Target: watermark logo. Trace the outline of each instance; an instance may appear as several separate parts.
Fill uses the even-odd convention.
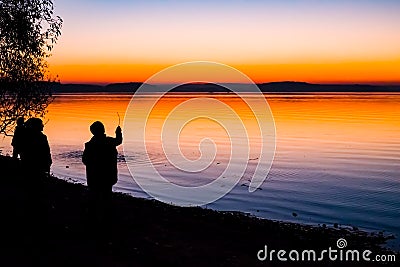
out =
[[[345,248],[346,246],[347,248],[347,242],[344,238],[340,238],[336,241],[338,242],[336,243],[338,248],[341,249]]]
[[[149,195],[160,201],[181,206],[200,206],[214,202],[228,193],[235,187],[243,176],[251,159],[253,167],[249,186],[249,192],[253,192],[262,185],[268,174],[271,167],[275,152],[275,126],[273,116],[267,101],[263,94],[252,80],[238,70],[223,64],[212,62],[189,62],[172,66],[161,71],[150,78],[136,91],[129,104],[126,111],[124,125],[124,153],[134,156],[126,158],[128,168],[136,183]],[[225,131],[229,139],[230,153],[225,169],[214,179],[206,184],[195,186],[186,186],[170,182],[166,175],[158,170],[151,153],[151,142],[158,138],[162,141],[162,154],[178,172],[188,173],[200,173],[215,166],[218,142],[213,140],[213,136],[204,136],[198,145],[199,157],[195,159],[188,158],[182,153],[179,141],[181,133],[189,123],[200,119],[205,119],[217,124]],[[257,155],[250,157],[251,140],[248,136],[248,122],[243,120],[239,111],[213,95],[201,94],[192,95],[172,109],[162,119],[161,133],[156,133],[149,122],[154,115],[164,111],[158,109],[160,101],[166,101],[167,94],[177,87],[190,84],[211,84],[220,88],[225,88],[229,95],[237,97],[251,111],[253,119],[259,133],[258,150]],[[208,106],[208,110],[203,109]]]
[[[289,250],[291,251],[283,250],[279,250],[271,249],[269,250],[267,245],[262,249],[257,252],[257,259],[260,261],[284,261],[282,262],[290,261],[294,262],[303,261],[345,261],[358,262],[362,261],[371,262],[396,262],[396,254],[382,254],[373,255],[373,252],[369,250],[365,250],[361,251],[356,249],[345,249],[347,246],[347,241],[343,238],[339,238],[336,243],[337,249],[331,247],[318,251],[313,249],[305,250]]]

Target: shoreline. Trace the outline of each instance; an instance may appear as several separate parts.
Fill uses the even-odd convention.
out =
[[[16,266],[15,261],[21,261],[21,265],[29,265],[31,259],[40,262],[42,266],[58,265],[65,266],[99,263],[100,266],[145,266],[173,264],[175,266],[263,266],[268,265],[287,266],[280,261],[264,262],[257,260],[257,252],[265,246],[274,250],[313,249],[319,251],[329,247],[336,248],[336,241],[340,238],[346,238],[349,249],[370,250],[375,253],[396,254],[383,246],[391,237],[381,234],[341,228],[322,227],[257,218],[241,212],[217,211],[197,207],[183,208],[162,203],[155,200],[142,199],[121,193],[113,192],[114,213],[111,239],[105,244],[89,235],[87,225],[87,187],[53,177],[46,181],[46,198],[49,208],[45,221],[40,220],[46,226],[34,233],[29,230],[30,221],[39,220],[30,213],[21,212],[29,200],[21,193],[26,177],[18,177],[18,162],[8,157],[0,156],[0,166],[3,173],[0,200],[5,216],[6,227],[2,227],[6,241],[3,241],[3,262],[12,262]],[[354,262],[340,262],[340,266],[354,266]],[[327,266],[337,266],[338,262],[324,261]],[[23,259],[17,256],[24,252],[31,256]],[[368,266],[367,262],[360,261],[359,265]],[[309,266],[311,262],[303,262],[303,266]]]
[[[279,223],[289,223],[298,224],[311,227],[323,227],[339,229],[346,229],[350,231],[359,231],[371,234],[381,233],[389,237],[394,237],[387,240],[392,243],[392,246],[388,246],[390,245],[385,243],[384,248],[396,251],[400,251],[400,247],[399,244],[400,240],[394,232],[380,228],[369,228],[365,227],[355,224],[346,224],[335,222],[329,222],[325,221],[321,222],[300,221],[298,220],[299,216],[298,212],[292,211],[291,215],[294,219],[282,219],[276,218],[272,219],[267,217],[260,216],[257,211],[246,211],[238,209],[236,210],[232,210],[224,208],[216,208],[205,206],[207,207],[199,207],[202,209],[209,210],[213,210],[217,212],[226,213],[224,212],[230,213],[229,212],[241,214],[245,216],[257,218],[263,220],[268,220],[273,221]],[[147,200],[148,201],[155,201],[155,199],[145,194],[145,196],[138,196],[139,192],[137,191],[132,191],[132,189],[128,187],[121,186],[117,189],[114,185],[113,191],[114,193],[121,194],[134,198]],[[81,185],[86,187],[85,182],[86,178],[81,176],[79,177],[71,177],[65,174],[55,173],[57,174],[52,174],[55,178],[72,183]]]

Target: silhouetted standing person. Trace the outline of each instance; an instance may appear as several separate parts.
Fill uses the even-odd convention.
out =
[[[23,139],[20,153],[24,180],[26,203],[26,211],[25,212],[30,221],[26,223],[26,229],[27,233],[32,239],[32,245],[40,247],[40,243],[41,237],[47,228],[48,224],[48,219],[49,205],[47,184],[45,180],[48,178],[52,162],[49,143],[48,144],[47,136],[42,132],[44,127],[42,120],[38,118],[31,118],[26,121],[23,133]]]
[[[48,201],[47,191],[45,179],[49,176],[50,168],[52,162],[48,140],[46,135],[42,133],[44,126],[42,120],[38,118],[31,118],[26,121],[23,133],[23,139],[20,153],[25,187],[28,207],[27,208],[29,213],[32,213],[32,217],[40,218],[40,220],[44,220],[47,215]],[[40,224],[37,220],[35,223]]]
[[[82,160],[86,167],[87,183],[89,188],[90,194],[89,212],[94,228],[103,226],[109,224],[110,220],[112,186],[118,181],[117,160],[118,153],[116,147],[122,143],[122,132],[120,126],[117,127],[115,132],[116,136],[115,138],[106,136],[104,126],[100,121],[96,121],[90,126],[90,130],[93,136],[89,142],[85,143],[85,148],[83,154]]]
[[[46,177],[49,173],[52,162],[49,143],[48,144],[47,136],[42,132],[44,127],[42,120],[38,118],[29,118],[25,124],[25,128],[23,132],[23,137],[22,146],[20,151],[21,159],[23,167],[27,173],[31,176],[35,176],[38,178],[42,178]]]
[[[24,137],[25,123],[24,118],[21,117],[17,119],[17,125],[15,129],[14,134],[11,145],[13,146],[13,158],[18,158],[18,154],[21,158],[21,151],[23,147]]]

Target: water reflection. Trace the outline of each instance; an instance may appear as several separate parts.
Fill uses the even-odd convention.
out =
[[[253,157],[257,156],[259,133],[251,114],[243,102],[231,95],[206,95],[222,100],[238,112],[245,123],[251,140],[250,166],[239,184],[230,194],[209,206],[218,209],[247,211],[262,217],[310,223],[337,223],[347,225],[355,225],[369,229],[384,230],[400,234],[398,219],[400,215],[400,94],[353,94],[349,95],[337,94],[302,94],[298,95],[268,95],[267,98],[275,118],[277,150],[275,159],[269,177],[260,190],[250,194],[247,189],[253,165]],[[50,106],[45,131],[49,139],[54,160],[53,172],[63,177],[74,177],[84,182],[84,168],[80,161],[80,157],[84,142],[90,139],[89,125],[97,119],[104,122],[108,134],[112,135],[118,123],[117,111],[122,117],[131,97],[127,95],[105,95],[59,95]],[[205,119],[195,120],[181,131],[180,145],[184,156],[193,160],[199,157],[198,143],[205,137],[212,137],[218,148],[215,164],[200,175],[189,176],[178,171],[169,164],[162,152],[160,134],[161,124],[166,115],[173,107],[190,98],[186,96],[172,95],[159,102],[149,121],[149,154],[159,170],[168,175],[176,184],[195,185],[207,183],[225,167],[230,148],[226,131],[218,124]],[[116,189],[142,197],[148,197],[133,182],[121,155],[120,166],[120,180]],[[140,162],[145,157],[130,150],[125,156]],[[2,142],[3,153],[10,152],[9,141],[6,137]],[[299,214],[295,219],[292,215],[293,211]],[[211,110],[215,107],[198,107]]]

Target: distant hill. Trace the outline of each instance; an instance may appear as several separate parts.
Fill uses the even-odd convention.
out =
[[[109,84],[104,86],[100,85],[84,84],[69,84],[53,83],[51,87],[53,93],[89,93],[112,92],[121,92],[132,93],[136,91],[143,83],[133,82],[131,83],[117,83]]]
[[[400,86],[382,86],[374,85],[352,84],[313,84],[301,82],[272,82],[268,83],[258,84],[258,86],[262,92],[400,92]]]
[[[272,82],[268,83],[257,84],[262,92],[286,93],[287,92],[400,92],[400,86],[385,86],[373,85],[351,84],[313,84],[302,82]],[[139,82],[132,82],[130,83],[114,83],[103,86],[99,85],[83,84],[66,84],[54,83],[52,86],[53,93],[130,93],[134,93],[143,84]],[[214,84],[209,84],[195,83],[193,84],[187,84],[179,86],[173,89],[172,92],[192,92],[197,93],[206,92],[230,92],[230,90],[222,86]],[[227,84],[224,86],[239,88],[244,92],[249,85],[243,84]],[[158,85],[145,85],[149,87],[149,92],[157,92]]]

